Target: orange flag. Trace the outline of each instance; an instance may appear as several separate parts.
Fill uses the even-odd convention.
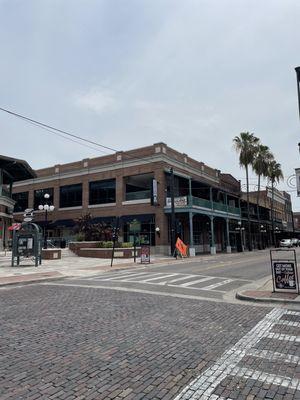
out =
[[[175,245],[177,249],[180,253],[183,256],[187,256],[187,247],[184,243],[180,238],[177,238],[176,245]]]

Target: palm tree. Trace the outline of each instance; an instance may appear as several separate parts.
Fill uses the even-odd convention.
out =
[[[257,215],[259,231],[259,243],[261,249],[262,247],[262,237],[260,224],[259,201],[260,197],[260,193],[261,177],[268,177],[269,167],[270,162],[275,159],[274,157],[269,148],[270,147],[259,144],[257,147],[257,151],[254,158],[252,166],[253,170],[258,177],[258,184],[256,204],[257,206]]]
[[[276,162],[276,160],[272,160],[269,164],[268,173],[268,178],[270,179],[271,183],[272,194],[271,203],[271,218],[272,224],[273,240],[273,244],[276,245],[275,231],[274,226],[274,186],[275,182],[279,182],[284,178],[283,173],[281,168],[281,164]]]
[[[248,235],[249,237],[248,242],[248,246],[250,252],[252,250],[251,235],[250,217],[249,198],[249,166],[251,166],[253,162],[255,155],[257,151],[257,147],[259,143],[259,138],[255,137],[253,133],[245,132],[241,132],[239,136],[236,136],[233,140],[235,150],[239,153],[239,163],[241,167],[245,168],[246,172],[247,199],[247,206],[248,228]]]

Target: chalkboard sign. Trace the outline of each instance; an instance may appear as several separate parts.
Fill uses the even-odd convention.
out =
[[[273,262],[273,274],[275,286],[275,289],[282,289],[294,291],[297,291],[297,286],[295,264],[294,262],[287,262],[281,261],[283,262]]]
[[[141,261],[142,265],[144,263],[150,263],[150,246],[148,246],[142,245],[141,248]]]

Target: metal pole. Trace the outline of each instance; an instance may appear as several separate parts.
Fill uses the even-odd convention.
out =
[[[300,67],[296,67],[295,70],[296,71],[297,85],[298,101],[299,119],[300,117]]]
[[[48,212],[46,208],[45,213],[45,227],[44,242],[44,249],[47,249],[47,230],[48,214],[47,216]]]
[[[175,223],[175,205],[174,186],[175,186],[174,179],[174,173],[173,168],[170,168],[170,187],[171,207],[171,254],[173,257],[175,250],[175,228],[176,230]]]

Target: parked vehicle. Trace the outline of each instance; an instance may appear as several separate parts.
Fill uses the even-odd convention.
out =
[[[291,248],[293,246],[292,241],[291,239],[282,239],[279,244],[280,247],[286,247]]]
[[[292,238],[291,241],[292,241],[292,245],[296,247],[298,247],[300,243],[299,239],[295,238]]]

